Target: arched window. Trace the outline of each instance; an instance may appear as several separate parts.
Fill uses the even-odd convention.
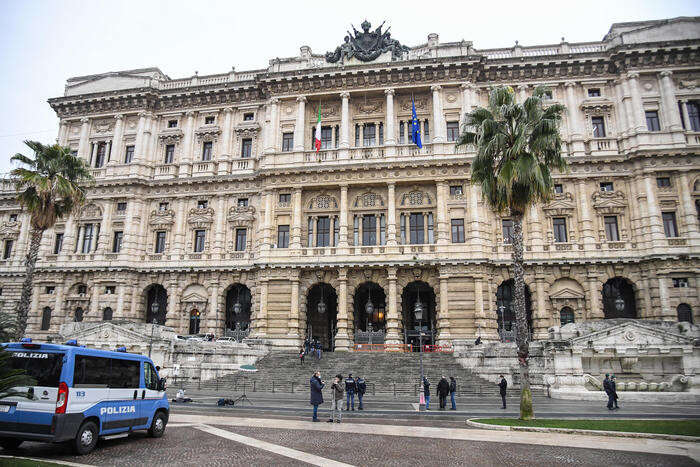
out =
[[[199,334],[200,328],[200,312],[197,308],[193,308],[190,313],[190,318],[189,333],[190,335]]]
[[[627,279],[620,277],[616,277],[607,281],[603,286],[602,290],[604,319],[624,318],[633,319],[638,318],[637,313],[635,295],[634,289],[632,285]]]
[[[678,305],[677,310],[678,322],[684,322],[693,323],[693,316],[691,307],[687,303],[682,303]]]
[[[77,322],[82,322],[83,320],[83,309],[79,307],[75,309],[74,321]]]
[[[513,310],[514,290],[514,280],[510,279],[501,283],[496,292],[497,301],[498,329],[502,341],[514,341],[515,337],[516,323],[515,311]],[[526,284],[524,289],[525,295],[526,317],[529,330],[531,333],[533,328],[531,301],[531,294],[528,286]]]
[[[42,313],[41,330],[49,330],[50,326],[51,316],[52,309],[48,307],[45,307]]]
[[[103,319],[104,321],[108,321],[112,320],[113,312],[111,308],[110,307],[106,307],[103,311]]]
[[[560,318],[561,326],[563,326],[570,323],[574,323],[575,319],[574,312],[571,308],[567,306],[568,307],[563,307],[560,312]]]

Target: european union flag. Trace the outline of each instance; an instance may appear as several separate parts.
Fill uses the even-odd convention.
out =
[[[418,148],[422,148],[422,143],[420,133],[420,123],[418,119],[416,114],[415,103],[412,97],[412,138],[414,142]]]

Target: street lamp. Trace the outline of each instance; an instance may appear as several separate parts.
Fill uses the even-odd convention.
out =
[[[156,302],[157,298],[154,297],[154,300],[151,305],[152,319],[152,323],[151,321],[152,326],[151,335],[149,342],[149,348],[148,357],[150,358],[151,356],[155,325],[157,324],[157,319],[156,315],[158,312],[160,307],[157,301]]]
[[[324,299],[324,285],[322,284],[320,285],[321,289],[322,297],[317,305],[317,309],[318,313],[322,315],[325,314],[326,310],[327,310],[327,306]]]
[[[625,306],[625,302],[621,295],[618,295],[614,302],[615,308],[618,312],[622,312],[624,310]]]
[[[423,360],[422,333],[423,305],[420,301],[419,292],[414,307],[414,312],[415,318],[419,323],[419,340],[420,368],[420,390],[423,390],[424,378]],[[425,406],[424,402],[420,402],[419,411],[425,411]]]

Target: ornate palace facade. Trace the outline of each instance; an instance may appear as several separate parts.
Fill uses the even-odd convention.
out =
[[[548,88],[548,101],[566,104],[567,112],[561,130],[570,171],[558,174],[552,201],[527,212],[525,234],[530,323],[534,338],[545,336],[549,327],[565,323],[619,317],[673,321],[697,320],[700,303],[698,295],[700,151],[700,18],[677,18],[671,20],[614,24],[602,41],[500,49],[476,49],[471,42],[440,42],[437,34],[429,34],[427,43],[409,48],[365,22],[333,52],[317,55],[304,45],[298,57],[271,60],[266,69],[173,79],[154,68],[69,78],[64,96],[48,101],[60,118],[59,143],[70,147],[90,164],[95,180],[83,209],[44,234],[29,321],[31,335],[47,336],[69,321],[125,320],[166,324],[181,334],[245,330],[278,346],[297,346],[306,335],[319,339],[326,348],[347,349],[371,337],[390,343],[412,342],[418,332],[413,312],[417,301],[426,309],[423,322],[437,344],[480,336],[485,340],[511,339],[509,218],[493,214],[469,179],[472,149],[455,149],[454,142],[466,112],[486,103],[490,85],[510,85],[522,100],[539,84]],[[6,182],[0,201],[2,309],[12,312],[20,291],[30,223]],[[413,100],[422,131],[423,148],[412,144],[410,125]],[[322,149],[314,151],[314,133],[320,112]]]

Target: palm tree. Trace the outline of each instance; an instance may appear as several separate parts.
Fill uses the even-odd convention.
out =
[[[491,89],[487,108],[479,107],[467,114],[462,133],[456,143],[457,147],[468,145],[476,148],[476,154],[471,167],[471,182],[480,186],[483,195],[492,209],[498,213],[507,213],[513,220],[512,249],[512,273],[514,281],[514,310],[516,318],[516,344],[522,384],[520,411],[520,418],[526,420],[533,419],[532,398],[530,387],[528,363],[529,349],[529,332],[526,314],[524,273],[522,220],[530,205],[547,201],[552,193],[553,183],[551,171],[555,169],[564,170],[567,166],[561,155],[561,139],[558,127],[565,109],[561,104],[553,104],[545,107],[542,102],[546,90],[539,86],[530,97],[520,104],[516,102],[512,88],[502,86]]]
[[[17,305],[17,323],[15,338],[21,337],[26,329],[33,284],[33,275],[41,241],[44,231],[54,226],[57,220],[69,214],[85,201],[85,191],[79,184],[92,180],[89,169],[83,160],[73,155],[68,147],[63,147],[57,144],[48,146],[36,141],[25,141],[26,145],[34,152],[33,158],[18,153],[10,159],[21,163],[25,167],[17,167],[10,172],[10,176],[18,192],[18,199],[23,208],[26,208],[30,215],[31,235],[30,246],[25,260],[26,274],[22,289],[20,300]]]

